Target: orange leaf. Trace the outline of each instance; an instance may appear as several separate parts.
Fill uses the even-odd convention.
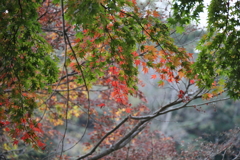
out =
[[[178,74],[180,78],[184,77],[185,75],[183,72],[179,71]]]
[[[148,73],[148,68],[147,67],[143,67],[143,70],[144,74]]]
[[[213,94],[208,93],[208,97],[209,99],[213,97]]]
[[[155,10],[153,12],[153,16],[155,17],[159,17],[159,13]]]
[[[190,58],[193,58],[193,53],[188,53]]]
[[[146,62],[142,62],[142,66],[145,67],[146,66]]]
[[[213,94],[209,93],[205,93],[207,94],[203,94],[202,97],[203,99],[207,99],[207,100],[212,98],[213,96]]]
[[[150,52],[156,52],[158,50],[154,47],[156,46],[149,45],[151,46],[145,46],[145,49]]]
[[[158,53],[160,57],[161,55],[161,57],[165,55],[165,51],[164,50],[160,50]]]

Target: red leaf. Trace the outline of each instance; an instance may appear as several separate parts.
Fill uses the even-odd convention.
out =
[[[166,81],[171,82],[175,81],[174,80],[173,78],[170,78]]]
[[[179,94],[184,94],[185,92],[181,90],[180,89]]]
[[[138,55],[136,51],[135,51],[131,53],[134,57],[137,57]]]
[[[125,111],[127,112],[125,113],[131,113],[131,111],[132,109],[128,107],[128,109],[127,107]]]
[[[136,59],[138,60],[135,60],[134,64],[137,66],[140,65],[140,60]]]
[[[45,147],[45,144],[43,143],[39,140],[37,140],[37,145],[41,148]]]
[[[196,82],[194,80],[190,80],[190,84],[194,84]]]
[[[30,135],[27,133],[26,133],[20,138],[24,141],[25,141],[30,138]]]
[[[72,62],[68,65],[71,67],[75,66],[75,62]]]
[[[119,74],[118,69],[117,67],[113,66],[114,67],[109,67],[109,72],[110,72],[115,75],[118,75]]]
[[[9,121],[5,121],[5,125],[7,125],[11,123]]]
[[[39,128],[34,127],[33,130],[37,132],[43,133],[43,131]]]
[[[179,98],[183,98],[183,94],[179,94],[178,97]]]
[[[165,59],[161,58],[160,59],[160,63],[165,63],[167,61]]]
[[[151,75],[151,79],[156,79],[157,76],[154,74],[155,75]]]
[[[116,102],[120,102],[118,103],[122,102],[122,99],[121,98],[116,98]]]
[[[18,140],[14,140],[13,143],[13,145],[18,145],[19,141]]]
[[[119,82],[118,84],[118,81],[112,81],[112,86],[116,86],[114,87],[118,86]]]
[[[73,41],[77,42],[75,43],[80,42],[80,39],[78,38]]]
[[[101,108],[105,106],[105,105],[106,104],[102,103],[97,105]]]

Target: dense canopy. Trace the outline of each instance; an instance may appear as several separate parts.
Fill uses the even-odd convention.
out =
[[[79,143],[84,150],[79,148],[78,159],[89,158],[96,159],[106,156],[113,160],[111,153],[117,150],[119,158],[127,154],[125,150],[120,150],[130,143],[138,145],[145,142],[133,139],[138,135],[148,134],[148,125],[151,120],[161,115],[187,107],[196,107],[189,104],[193,100],[199,98],[208,99],[213,98],[224,92],[234,99],[239,99],[240,85],[240,1],[212,0],[208,7],[204,5],[203,0],[176,0],[172,2],[172,11],[156,6],[152,7],[152,1],[140,2],[132,0],[7,0],[0,2],[0,78],[0,118],[1,134],[9,137],[13,148],[24,144],[33,146],[35,149],[50,150],[49,137],[55,136],[58,131],[60,147],[51,155],[66,158],[63,154]],[[176,41],[176,37],[197,31],[197,27],[190,24],[199,22],[199,15],[207,7],[208,17],[206,34],[200,40],[196,49],[199,51],[197,61],[193,57],[193,53],[189,53],[184,46],[179,45]],[[144,84],[139,74],[145,74],[148,79],[152,79],[157,88],[171,87],[173,100],[166,102],[162,95],[162,104],[150,111],[143,93],[140,89]],[[86,121],[74,144],[70,148],[66,147],[67,135],[71,122],[76,121],[75,117]],[[142,102],[137,105],[133,105],[128,97],[136,97]],[[82,142],[89,128],[91,128],[90,138],[89,142]],[[63,125],[64,130],[56,131],[53,127]],[[139,158],[133,154],[133,159]]]

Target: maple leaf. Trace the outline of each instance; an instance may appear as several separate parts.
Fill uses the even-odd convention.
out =
[[[210,93],[206,93],[202,95],[202,98],[208,100],[212,98],[213,96],[214,95]]]
[[[168,71],[168,69],[164,68],[162,69],[162,73],[167,73]]]
[[[131,113],[131,109],[132,110],[129,106],[128,108],[126,108],[125,112],[127,113]]]
[[[101,108],[105,106],[105,104],[103,103],[101,103],[97,105]]]
[[[137,57],[138,55],[139,54],[135,51],[131,53],[134,57]]]
[[[183,96],[184,95],[180,94],[179,93],[178,98],[183,98]]]
[[[13,143],[13,145],[18,145],[19,141],[18,140],[14,140]]]
[[[109,72],[110,72],[115,75],[119,74],[118,69],[117,67],[113,66],[114,67],[109,67]]]
[[[185,93],[183,90],[180,90],[178,96],[178,98],[183,98]]]
[[[215,80],[212,84],[214,86],[218,85],[217,84]]]
[[[125,15],[124,12],[126,11],[122,10],[121,11],[119,14],[119,15],[122,19]]]
[[[166,61],[164,58],[160,58],[160,63],[165,63]]]
[[[123,103],[125,103],[125,100],[124,102],[122,98],[116,98],[116,102],[121,103],[125,104]]]
[[[145,67],[146,66],[146,62],[142,62],[142,66]]]
[[[174,78],[170,78],[166,80],[169,82],[173,82],[174,80]]]
[[[156,77],[156,74],[152,75],[151,74],[151,79],[156,79],[157,75]]]
[[[39,128],[33,127],[33,130],[38,132],[43,133],[43,131]]]
[[[179,94],[184,94],[185,93],[182,89],[181,91],[180,89]]]
[[[192,58],[193,58],[193,53],[188,53],[189,57]]]
[[[156,46],[151,45],[149,46],[145,46],[145,49],[149,52],[156,52],[158,50],[154,47]]]
[[[144,74],[148,73],[148,68],[147,67],[143,67],[143,69],[142,69],[144,73]]]
[[[164,85],[164,81],[161,80],[158,82],[158,86],[163,86]]]
[[[165,55],[165,51],[164,50],[160,50],[158,53],[158,55],[162,57],[163,56]]]
[[[72,67],[77,63],[73,62],[72,62],[68,65],[71,67]]]
[[[78,38],[74,40],[76,43],[80,42],[80,38]]]
[[[167,77],[163,74],[160,74],[160,78],[163,80],[167,79],[165,78]]]
[[[191,83],[189,84],[194,84],[196,82],[193,80],[188,81]]]
[[[155,10],[153,12],[153,16],[155,17],[159,17],[159,13]]]
[[[37,143],[38,147],[41,147],[39,148],[44,149],[46,145],[47,144],[43,143],[39,140],[37,140]]]
[[[181,71],[178,71],[178,74],[180,78],[182,78],[186,75]]]
[[[177,84],[178,83],[179,83],[180,80],[179,75],[175,76],[174,78]]]
[[[112,86],[118,86],[119,82],[117,81],[112,81]]]

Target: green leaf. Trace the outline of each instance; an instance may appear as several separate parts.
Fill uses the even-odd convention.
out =
[[[180,34],[183,34],[181,33],[185,32],[185,30],[183,26],[177,26],[176,28],[176,32]]]

